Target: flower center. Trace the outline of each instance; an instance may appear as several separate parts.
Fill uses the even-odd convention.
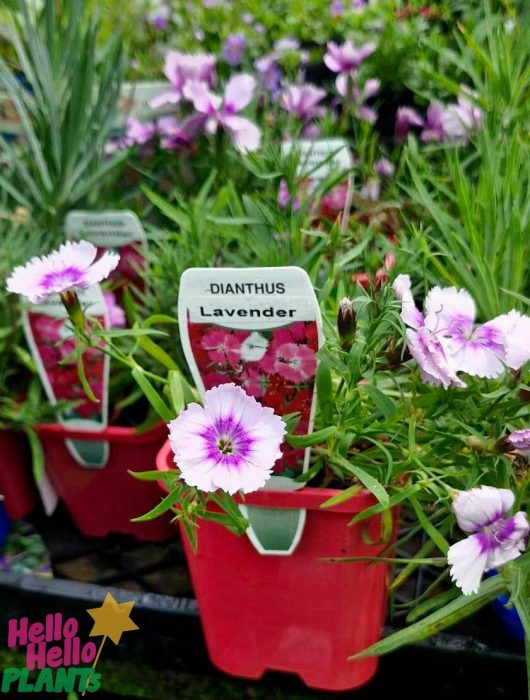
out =
[[[234,446],[231,438],[227,436],[221,436],[217,442],[217,446],[220,452],[224,455],[232,454],[234,451]]]
[[[58,284],[67,286],[74,285],[82,278],[83,272],[77,268],[73,267],[68,267],[61,270],[52,271],[45,275],[43,277],[40,284],[42,288],[47,289],[54,287]]]

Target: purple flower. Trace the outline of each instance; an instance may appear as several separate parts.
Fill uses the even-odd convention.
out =
[[[253,15],[251,13],[247,12],[242,15],[242,20],[246,25],[250,25],[253,23],[254,19]]]
[[[125,134],[123,138],[123,143],[125,147],[130,147],[136,145],[142,145],[150,141],[154,137],[156,130],[155,123],[148,121],[144,123],[133,117],[129,117],[126,122],[126,127]]]
[[[490,322],[476,327],[474,323],[476,311],[474,301],[466,291],[450,287],[443,288],[435,287],[430,290],[425,301],[425,315],[416,309],[410,289],[410,278],[406,275],[398,275],[393,286],[397,298],[402,301],[402,319],[409,328],[406,335],[410,351],[420,367],[424,380],[436,384],[441,383],[446,388],[452,383],[458,386],[465,386],[455,373],[462,371],[473,376],[495,378],[504,372],[506,356],[504,334]],[[429,349],[419,342],[428,341]],[[435,364],[441,371],[432,371]]]
[[[330,15],[332,18],[341,17],[344,11],[344,6],[342,0],[335,0],[331,3],[330,10]]]
[[[392,177],[395,171],[395,167],[390,161],[385,158],[380,158],[374,165],[374,171],[382,177]]]
[[[314,118],[318,118],[324,116],[324,108],[318,104],[326,97],[326,91],[308,83],[301,85],[290,85],[283,91],[281,102],[282,107],[287,111],[293,114],[303,121],[308,122]]]
[[[192,102],[197,112],[204,115],[206,132],[215,133],[220,126],[229,132],[236,148],[242,152],[256,151],[259,147],[261,140],[261,131],[255,124],[248,119],[237,114],[247,106],[253,98],[256,84],[255,79],[249,74],[239,74],[231,78],[226,85],[224,98],[212,93],[204,82],[190,81],[184,86],[183,93],[186,98]]]
[[[126,316],[123,308],[117,304],[115,295],[110,291],[104,291],[104,300],[107,311],[110,328],[124,328],[126,325]]]
[[[7,280],[6,287],[9,292],[20,294],[29,299],[33,303],[40,303],[51,295],[64,292],[74,287],[87,288],[107,278],[118,265],[120,257],[116,252],[107,251],[96,261],[97,249],[92,243],[84,241],[64,243],[58,250],[46,256],[33,258],[23,266],[16,267]]]
[[[524,364],[530,360],[530,317],[522,314],[515,310],[511,310],[508,314],[503,314],[488,322],[487,326],[496,329],[502,333],[504,338],[505,352],[505,361],[507,366],[514,370],[520,369]]]
[[[223,47],[223,54],[227,62],[232,66],[237,66],[241,63],[246,44],[246,39],[244,35],[240,34],[235,34],[228,37]]]
[[[173,86],[173,89],[156,97],[150,102],[150,106],[155,109],[169,104],[175,104],[181,101],[186,83],[190,81],[200,81],[213,88],[216,82],[216,61],[215,56],[208,54],[185,54],[175,51],[170,51],[166,56],[164,68],[164,73]]]
[[[423,315],[416,307],[411,291],[411,283],[408,275],[398,275],[393,284],[393,288],[397,298],[402,302],[402,309],[401,316],[404,323],[409,327],[406,332],[407,345],[412,356],[417,361],[423,381],[435,385],[443,385],[446,389],[453,384],[461,387],[465,385],[456,374],[457,369],[454,362],[432,327],[432,318],[429,318],[429,326]]]
[[[342,46],[332,42],[327,42],[327,51],[324,57],[324,64],[332,71],[338,73],[348,73],[358,68],[361,63],[376,50],[376,44],[372,42],[367,43],[357,49],[349,39]]]
[[[256,33],[260,35],[264,33],[265,32],[265,28],[263,24],[261,23],[257,23],[254,25],[254,29]]]
[[[229,383],[215,387],[206,392],[203,407],[193,402],[174,420],[169,423],[169,442],[174,453],[175,463],[180,469],[184,482],[206,492],[212,492],[221,489],[231,494],[238,492],[249,493],[261,488],[269,478],[276,461],[281,457],[281,446],[285,432],[285,423],[271,408],[262,406],[235,384]]]
[[[482,111],[476,107],[466,95],[461,95],[456,103],[444,105],[436,101],[431,102],[427,111],[427,122],[421,136],[422,141],[466,141],[473,132],[482,125]]]
[[[460,491],[452,505],[459,525],[463,531],[473,534],[449,548],[447,559],[451,567],[451,578],[465,595],[478,592],[483,572],[500,566],[519,557],[525,548],[525,540],[530,530],[526,514],[520,511],[508,518],[505,517],[514,504],[515,498],[511,490],[495,488],[488,485],[466,491]]]
[[[278,207],[282,209],[286,209],[290,203],[294,212],[299,209],[300,205],[299,199],[296,197],[292,198],[289,191],[287,181],[282,178],[279,184],[277,199]]]
[[[530,455],[530,428],[523,429],[517,430],[509,434],[506,439],[509,445],[514,449],[518,451],[528,458]]]
[[[424,119],[419,115],[417,111],[409,107],[401,107],[397,109],[395,127],[395,137],[397,141],[403,141],[412,127],[423,127],[425,124]]]
[[[281,89],[281,83],[282,73],[276,62],[275,54],[270,54],[255,61],[254,66],[260,77],[260,83],[271,93],[272,97],[276,99],[280,95]]]
[[[147,21],[157,30],[165,30],[168,26],[171,15],[171,9],[167,3],[163,0],[156,0],[151,3],[151,8],[146,17]]]
[[[377,79],[370,79],[366,81],[362,88],[359,88],[357,76],[355,71],[348,73],[342,73],[337,76],[336,83],[336,88],[340,95],[353,101],[355,108],[354,110],[357,117],[371,124],[375,123],[377,119],[377,112],[363,103],[372,96],[380,89],[380,81]]]
[[[189,148],[192,144],[192,135],[190,127],[193,117],[181,123],[173,116],[166,116],[158,119],[157,124],[157,132],[160,137],[160,143],[163,149],[176,150],[183,148]],[[201,131],[200,127],[196,135]]]

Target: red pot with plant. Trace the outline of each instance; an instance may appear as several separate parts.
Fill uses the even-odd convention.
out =
[[[156,485],[135,480],[128,472],[151,469],[155,463],[157,454],[167,433],[165,426],[161,423],[144,432],[138,432],[135,428],[111,426],[98,433],[71,429],[59,424],[38,425],[37,431],[42,444],[45,457],[45,469],[60,499],[64,504],[77,527],[86,537],[102,537],[112,533],[131,535],[142,541],[160,541],[174,536],[174,529],[171,525],[169,514],[151,521],[135,523],[131,520],[147,512],[159,498],[159,490]],[[97,451],[104,445],[106,460],[102,466],[84,466],[75,459],[71,449],[72,440],[78,452],[86,455],[92,447]]]
[[[0,430],[0,495],[4,496],[3,504],[9,517],[14,520],[25,517],[37,506],[37,495],[31,470],[31,464],[28,446],[23,434],[7,430]]]
[[[218,523],[205,519],[199,521],[197,547],[195,552],[183,533],[188,563],[199,606],[203,628],[211,660],[220,670],[235,676],[258,679],[268,670],[295,673],[310,687],[322,690],[337,691],[353,689],[369,681],[377,670],[377,657],[349,660],[352,655],[376,642],[381,636],[386,609],[389,564],[364,561],[349,563],[333,561],[328,559],[350,557],[377,557],[390,543],[381,541],[381,519],[378,515],[348,528],[352,516],[377,502],[367,490],[360,490],[354,497],[331,508],[322,508],[324,502],[342,492],[331,489],[305,487],[295,491],[258,491],[243,498],[245,506],[270,511],[306,510],[305,526],[299,543],[293,553],[283,556],[260,554],[246,535],[237,536]],[[174,467],[170,446],[166,443],[157,456],[157,469],[162,472]]]

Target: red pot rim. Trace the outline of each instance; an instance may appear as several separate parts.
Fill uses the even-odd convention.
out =
[[[268,508],[319,510],[324,502],[336,495],[342,494],[342,490],[310,487],[306,486],[296,491],[259,491],[245,495],[238,494],[233,497],[239,503],[247,505]],[[345,502],[323,510],[332,513],[358,513],[377,503],[375,497],[366,489],[362,489]],[[156,460],[156,467],[161,472],[174,468],[173,455],[168,441],[166,441],[159,451]],[[162,490],[168,493],[169,489],[163,480],[158,482]]]
[[[69,428],[64,425],[58,423],[42,424],[36,426],[36,432],[43,437],[54,437],[66,439],[82,440],[98,442],[107,440],[116,443],[122,443],[132,441],[136,444],[153,441],[155,439],[163,439],[167,434],[167,427],[163,422],[159,422],[145,432],[137,432],[139,427],[109,426],[101,431],[95,432]]]

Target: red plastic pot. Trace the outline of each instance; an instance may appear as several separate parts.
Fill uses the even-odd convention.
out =
[[[372,495],[364,490],[344,504],[324,510],[319,506],[339,491],[306,487],[294,492],[259,491],[246,497],[245,504],[257,507],[307,509],[307,519],[300,543],[291,556],[265,556],[258,553],[246,536],[238,537],[216,523],[204,520],[200,522],[197,553],[193,552],[183,533],[189,567],[211,660],[223,672],[245,678],[260,679],[267,670],[295,673],[310,687],[321,690],[338,691],[353,689],[367,683],[376,672],[378,660],[375,656],[349,662],[348,657],[377,641],[381,636],[387,604],[388,565],[367,562],[343,563],[323,561],[325,557],[376,556],[389,544],[366,545],[363,535],[373,542],[379,539],[381,523],[378,516],[348,528],[348,523],[354,514],[375,503]],[[169,445],[165,444],[157,458],[157,468],[162,471],[173,466]]]
[[[4,496],[3,504],[9,517],[14,520],[27,516],[37,506],[37,495],[32,474],[29,450],[25,436],[19,433],[7,430],[0,430],[0,494]]]
[[[160,541],[174,536],[174,529],[171,525],[169,515],[151,521],[136,523],[130,521],[152,509],[160,499],[160,493],[156,483],[139,481],[133,478],[127,471],[153,470],[158,451],[167,434],[167,428],[161,423],[143,434],[137,434],[134,429],[125,427],[109,427],[98,433],[70,429],[58,424],[44,424],[36,428],[44,449],[46,471],[55,489],[80,531],[88,537],[103,537],[111,533],[118,533],[131,535],[142,541]],[[109,444],[109,458],[103,468],[88,468],[80,465],[74,460],[65,443],[67,439],[89,441],[103,441]]]

